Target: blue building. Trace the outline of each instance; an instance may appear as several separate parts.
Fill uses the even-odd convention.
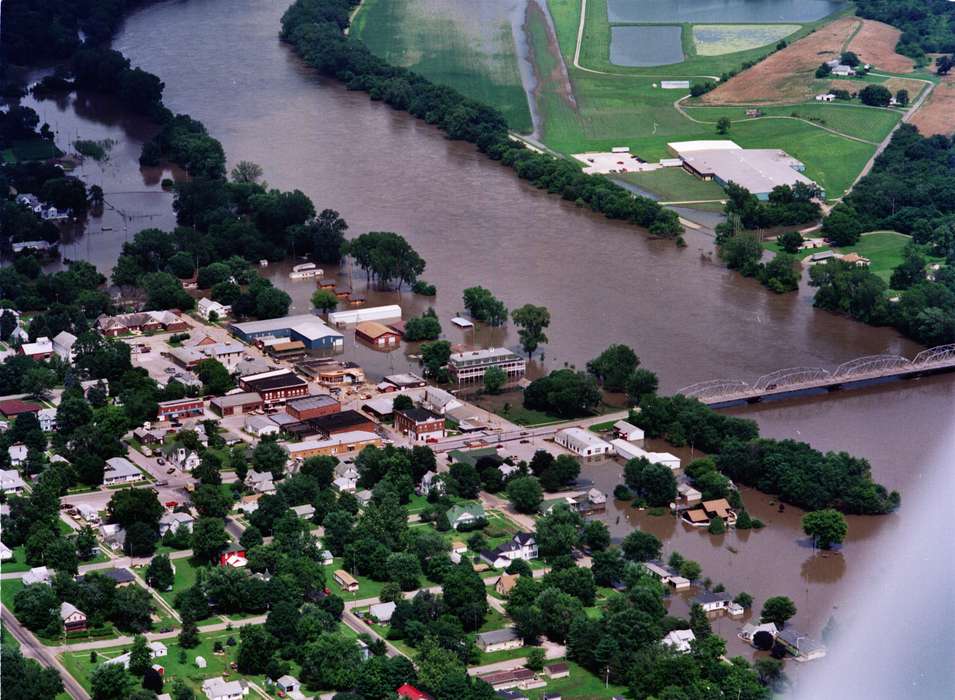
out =
[[[304,314],[273,319],[230,324],[230,330],[233,335],[247,343],[252,343],[257,339],[269,337],[301,341],[310,350],[321,349],[338,350],[342,348],[344,340],[343,335],[328,326],[317,316],[310,314]]]

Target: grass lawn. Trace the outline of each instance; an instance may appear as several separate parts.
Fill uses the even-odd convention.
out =
[[[19,579],[8,579],[0,581],[0,602],[9,610],[13,613],[14,607],[13,603],[16,593],[24,587],[23,582]]]
[[[610,698],[616,695],[625,696],[628,689],[624,686],[613,685],[605,686],[604,681],[580,666],[567,660],[562,660],[569,666],[570,675],[565,678],[549,681],[546,687],[527,691],[523,691],[530,700],[541,700],[544,694],[559,694],[565,698],[586,698],[590,699],[605,698]]]
[[[195,584],[197,577],[197,568],[190,559],[186,558],[171,560],[171,562],[175,568],[173,588],[169,591],[160,591],[159,594],[170,606],[174,606],[174,602],[176,595],[180,592],[185,590]],[[210,614],[209,616],[196,622],[200,624],[216,616]],[[145,567],[137,571],[140,575],[145,578]],[[170,626],[179,626],[176,622],[170,618],[169,621]],[[157,606],[157,610],[158,614],[162,615],[163,611]]]
[[[521,404],[515,404],[510,406],[506,413],[502,408],[498,408],[493,411],[497,414],[520,426],[532,426],[555,422],[563,420],[562,418],[544,412],[526,408]]]
[[[510,620],[503,614],[492,607],[490,607],[484,623],[478,631],[480,633],[486,632],[494,630],[502,629],[510,625]]]
[[[23,544],[12,549],[13,557],[12,559],[4,562],[0,562],[0,573],[7,573],[28,571],[32,568],[25,560],[25,549]]]
[[[399,639],[388,639],[389,626],[375,623],[369,626],[381,637],[386,640],[400,651],[408,656],[413,658],[417,652],[403,640]]]
[[[481,653],[477,665],[485,665],[513,659],[522,658],[527,656],[533,647],[526,647],[498,651],[490,653]]]
[[[714,181],[705,181],[695,177],[680,167],[667,167],[655,171],[639,173],[627,173],[614,176],[614,179],[623,180],[632,184],[657,196],[663,201],[721,200],[725,198],[725,193],[722,187]]]
[[[359,582],[359,590],[355,593],[350,593],[343,590],[334,579],[334,571],[341,569],[349,570],[344,564],[344,560],[340,557],[335,557],[332,565],[325,567],[326,579],[326,585],[332,592],[346,601],[373,598],[377,598],[386,582],[375,581],[364,576],[354,575],[355,579]],[[422,576],[422,582],[427,581]],[[432,585],[427,582],[422,585]]]
[[[406,67],[440,84],[449,85],[471,98],[498,107],[504,114],[510,127],[520,132],[529,133],[532,128],[530,112],[520,76],[515,42],[505,4],[465,3],[448,3],[443,0],[366,0],[351,25],[351,33],[365,43],[371,51],[394,65]]]

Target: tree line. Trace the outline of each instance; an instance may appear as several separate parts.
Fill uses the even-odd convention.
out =
[[[623,220],[649,229],[653,235],[678,238],[683,230],[676,213],[647,198],[636,197],[604,177],[583,175],[579,166],[564,159],[532,151],[510,137],[506,121],[499,110],[465,97],[452,88],[435,84],[418,74],[389,64],[373,54],[360,42],[343,34],[357,0],[297,0],[283,15],[281,36],[307,63],[323,74],[341,80],[349,89],[366,91],[373,100],[380,100],[399,110],[405,111],[443,130],[449,138],[474,143],[480,151],[514,169],[518,176],[547,191],[613,219]]]
[[[896,52],[911,57],[921,64],[925,64],[928,60],[926,54],[949,53],[955,52],[955,12],[949,3],[932,0],[856,0],[856,11],[859,16],[883,22],[901,29],[902,33],[895,48]]]

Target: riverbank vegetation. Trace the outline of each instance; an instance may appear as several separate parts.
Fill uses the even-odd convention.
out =
[[[440,128],[449,138],[473,143],[489,157],[513,168],[521,178],[566,200],[589,206],[593,211],[648,228],[653,235],[677,237],[683,230],[676,214],[647,198],[636,197],[604,177],[584,175],[578,166],[566,160],[531,150],[510,137],[506,120],[497,109],[467,98],[452,88],[438,85],[409,70],[392,66],[373,54],[361,43],[345,36],[342,31],[348,24],[348,13],[358,3],[351,0],[297,0],[282,17],[282,36],[307,63],[323,74],[339,79],[351,89],[367,91],[372,99],[383,101]]]
[[[754,421],[719,414],[695,399],[677,395],[670,397],[649,396],[641,402],[641,411],[630,417],[651,438],[663,438],[677,447],[689,445],[715,456],[716,466],[720,472],[737,482],[777,496],[783,501],[811,511],[832,508],[850,514],[884,514],[896,509],[900,503],[900,496],[872,480],[870,464],[865,460],[840,452],[821,453],[805,443],[791,440],[760,439],[758,428]]]

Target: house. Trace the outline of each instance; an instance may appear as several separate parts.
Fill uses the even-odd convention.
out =
[[[451,380],[459,384],[463,384],[475,382],[483,382],[485,371],[490,367],[497,367],[503,370],[507,376],[508,381],[516,381],[523,377],[526,371],[526,360],[518,354],[503,348],[488,348],[486,349],[451,354],[448,363],[448,368]]]
[[[543,671],[546,676],[552,680],[568,677],[570,676],[570,669],[567,663],[556,663],[544,667]]]
[[[455,505],[448,509],[446,515],[452,529],[458,530],[461,526],[466,526],[479,521],[486,519],[486,514],[483,507],[480,503],[463,503],[465,504]]]
[[[0,401],[0,412],[5,418],[10,419],[15,417],[23,413],[36,413],[43,407],[38,404],[17,399]]]
[[[593,510],[600,510],[606,507],[607,495],[595,488],[588,489],[586,496],[587,502],[591,505]]]
[[[98,572],[113,581],[117,588],[122,588],[133,585],[137,582],[133,574],[126,568],[112,568]]]
[[[18,353],[38,361],[42,361],[50,358],[54,353],[54,349],[52,341],[47,336],[39,337],[35,342],[28,343],[24,343],[18,348]]]
[[[315,507],[309,504],[303,504],[305,505],[294,506],[290,509],[300,518],[306,520],[311,520],[315,514]]]
[[[534,535],[529,533],[519,532],[510,540],[503,543],[493,550],[484,550],[480,553],[481,559],[494,568],[504,568],[516,559],[522,559],[528,561],[538,558],[538,549]]]
[[[839,64],[831,68],[831,75],[837,77],[844,77],[853,76],[857,74],[853,67],[843,64]]]
[[[412,685],[405,683],[396,689],[396,693],[399,698],[403,698],[407,700],[434,700],[432,696],[418,689]]]
[[[204,401],[200,398],[184,398],[176,400],[160,402],[158,404],[157,415],[159,420],[168,420],[177,419],[181,417],[196,416],[201,416],[204,411]]]
[[[237,507],[237,509],[248,515],[258,509],[258,501],[261,497],[262,494],[255,494],[242,496]],[[274,489],[274,483],[273,485],[273,491]]]
[[[8,448],[8,452],[11,465],[15,467],[22,466],[26,462],[28,455],[28,449],[23,443],[15,443]]]
[[[465,405],[452,394],[439,388],[429,386],[425,390],[422,400],[421,405],[435,414],[445,416],[449,413],[464,406]]]
[[[695,639],[695,635],[693,631],[689,629],[681,629],[677,630],[673,630],[662,638],[662,644],[680,653],[685,654],[691,652],[691,644]]]
[[[0,470],[0,488],[4,494],[21,494],[25,488],[25,484],[19,472],[15,469],[9,470]],[[11,462],[13,462],[13,454],[11,451]],[[25,453],[22,458],[25,460]],[[13,446],[9,449],[12,450]]]
[[[773,647],[777,635],[779,631],[775,623],[770,622],[757,625],[751,624],[746,624],[738,634],[739,638],[748,643],[757,649],[767,651]]]
[[[280,431],[279,426],[266,416],[252,415],[247,415],[245,420],[244,431],[258,438],[273,435],[278,435]]]
[[[685,481],[683,481],[678,483],[677,487],[678,499],[679,502],[688,504],[700,501],[702,497],[702,493]]]
[[[68,363],[72,363],[75,357],[74,346],[77,340],[76,336],[69,332],[64,330],[57,334],[52,341],[53,351]]]
[[[328,550],[321,550],[319,554],[320,563],[325,566],[330,565],[334,563],[334,555]]]
[[[444,493],[444,481],[438,478],[438,474],[434,470],[430,470],[423,475],[416,489],[416,493],[421,496],[428,496],[434,489],[440,494]]]
[[[478,676],[484,681],[490,685],[496,691],[500,691],[515,688],[527,689],[541,687],[547,684],[545,681],[538,679],[535,673],[529,669],[525,668],[517,668],[515,669],[491,672]]]
[[[216,301],[203,297],[197,303],[197,313],[205,320],[210,320],[211,313],[215,313],[218,320],[231,314],[231,306],[222,304]]]
[[[232,546],[224,552],[220,554],[219,566],[228,566],[234,568],[244,568],[247,564],[246,553],[244,549],[238,546]]]
[[[576,454],[583,457],[590,457],[602,455],[612,452],[613,447],[590,431],[577,427],[573,427],[558,431],[554,437],[556,443]]]
[[[209,406],[212,411],[221,417],[246,414],[261,410],[262,408],[262,397],[256,392],[239,392],[228,394],[224,396],[213,398],[210,402]]]
[[[373,495],[372,491],[365,489],[355,493],[355,496],[359,504],[359,506],[364,507],[368,505],[371,502]]]
[[[392,602],[371,605],[368,612],[370,616],[378,620],[379,623],[385,624],[389,624],[396,608],[396,603]]]
[[[871,264],[871,260],[854,252],[852,252],[842,256],[842,261],[858,267],[869,267]]]
[[[503,573],[497,580],[494,585],[496,592],[503,597],[507,597],[516,584],[520,576]]]
[[[138,333],[145,333],[161,331],[174,332],[186,330],[189,326],[179,315],[171,311],[149,311],[110,316],[103,315],[96,319],[96,327],[102,335],[109,337]]]
[[[777,632],[775,640],[778,646],[794,657],[796,661],[805,662],[825,657],[827,653],[827,647],[792,627],[787,627]]]
[[[424,408],[415,407],[394,411],[394,426],[395,430],[410,437],[416,442],[433,442],[445,436],[445,420],[442,416],[435,414]]]
[[[202,691],[209,700],[239,700],[250,692],[247,682],[238,680],[226,681],[218,677],[206,679],[202,684]],[[197,665],[201,657],[196,657]],[[204,658],[202,663],[205,664]]]
[[[23,575],[22,579],[23,585],[42,584],[50,585],[53,573],[52,571],[45,566],[39,566],[31,569]]]
[[[333,488],[340,493],[354,493],[357,488],[357,479],[343,476],[344,477],[338,477],[333,480]]]
[[[355,329],[355,333],[356,339],[360,340],[372,345],[377,348],[394,347],[400,343],[401,335],[396,331],[381,323],[374,321],[366,321],[358,324]]]
[[[503,689],[495,691],[495,696],[504,700],[529,700],[527,696],[522,692],[511,689]]]
[[[125,541],[125,530],[119,524],[106,524],[99,527],[100,536],[108,546],[115,548],[121,548]]]
[[[510,627],[502,629],[479,633],[476,638],[476,644],[483,652],[488,653],[519,648],[523,647],[524,643],[523,638],[518,634],[514,628]]]
[[[190,514],[182,512],[172,512],[164,515],[160,518],[159,525],[159,532],[160,536],[164,536],[168,532],[177,532],[180,528],[185,527],[189,532],[193,531],[194,519]]]
[[[286,412],[291,416],[299,421],[305,421],[341,411],[341,405],[339,401],[329,394],[319,394],[289,401],[286,406]]]
[[[133,430],[133,437],[142,445],[157,445],[162,443],[169,430],[165,428],[155,428],[142,426]]]
[[[829,93],[825,93],[823,94],[819,94],[815,96],[815,101],[828,102],[833,102],[836,98],[835,94]]]
[[[53,408],[44,408],[37,412],[37,417],[40,424],[40,427],[43,432],[55,432],[57,425],[57,409]]]
[[[123,457],[114,457],[107,460],[103,478],[103,484],[107,486],[118,484],[135,482],[143,478],[143,473],[127,459]]]
[[[729,525],[735,525],[736,519],[736,514],[729,503],[725,498],[707,501],[703,501],[700,506],[710,519],[717,517],[723,520]]]
[[[15,558],[12,550],[4,544],[5,543],[0,542],[0,561],[9,561]]]
[[[732,597],[727,593],[715,593],[705,590],[692,599],[691,603],[700,605],[706,613],[713,613],[726,611],[732,601]]]
[[[615,438],[624,440],[629,442],[640,443],[642,444],[644,440],[644,431],[640,428],[635,426],[628,422],[623,420],[619,420],[613,424],[613,433]]]
[[[92,505],[84,503],[80,503],[76,505],[80,517],[87,523],[93,525],[98,524],[100,521],[99,513],[96,507]]]
[[[261,491],[259,485],[266,483],[272,483],[273,479],[271,472],[260,472],[253,469],[247,472],[246,477],[243,483],[247,487],[257,491]]]
[[[196,451],[175,443],[169,443],[163,446],[162,451],[168,461],[182,471],[191,471],[200,465],[201,459]]]
[[[280,677],[276,680],[276,685],[281,692],[294,700],[300,700],[305,697],[301,691],[301,683],[294,677],[286,674]]]
[[[688,579],[680,575],[676,569],[665,565],[659,561],[649,561],[641,564],[645,571],[665,584],[670,586],[676,590],[683,590],[689,588],[691,583]]]
[[[351,593],[359,591],[359,582],[346,571],[339,569],[334,572],[333,576],[336,583],[345,591]]]
[[[154,659],[167,656],[168,652],[167,648],[162,642],[148,642],[147,647],[149,650],[150,658]],[[131,658],[131,652],[125,652],[125,653],[102,662],[103,666],[116,664],[121,665],[125,668],[128,669]]]

